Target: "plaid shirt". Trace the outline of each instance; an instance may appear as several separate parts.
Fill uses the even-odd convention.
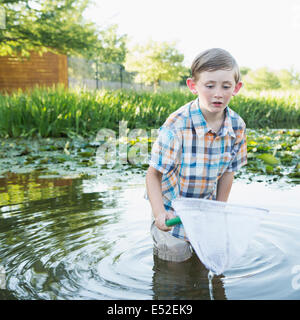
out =
[[[163,125],[159,130],[159,134],[157,139],[153,145],[149,165],[162,173],[162,192],[165,209],[174,211],[171,206],[171,203],[177,196],[186,197],[212,199],[216,199],[216,194],[217,182],[224,172],[232,172],[238,170],[247,163],[246,128],[245,124],[242,118],[227,106],[225,110],[225,118],[222,126],[217,134],[212,131],[207,125],[199,106],[199,102],[197,98],[196,100],[186,104],[170,115]],[[178,224],[170,231],[173,236],[187,240],[182,224]]]

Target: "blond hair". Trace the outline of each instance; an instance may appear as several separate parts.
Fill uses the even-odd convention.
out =
[[[197,55],[192,64],[191,69],[191,74],[194,81],[197,81],[200,73],[205,71],[228,70],[234,70],[234,78],[236,83],[241,82],[241,76],[238,64],[237,63],[230,53],[223,49],[217,48],[213,48],[204,51]]]

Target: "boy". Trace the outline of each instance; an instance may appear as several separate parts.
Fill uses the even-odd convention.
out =
[[[154,254],[164,260],[181,262],[186,260],[192,256],[193,251],[184,232],[182,223],[171,228],[165,226],[165,221],[175,216],[171,203],[177,196],[212,199],[220,201],[227,201],[234,177],[234,172],[247,163],[247,152],[245,130],[245,124],[242,118],[227,106],[231,98],[236,95],[242,86],[239,68],[235,60],[227,51],[217,48],[213,48],[200,53],[193,62],[191,67],[192,77],[187,79],[187,85],[191,92],[198,95],[197,99],[183,106],[169,116],[159,131],[159,135],[153,146],[146,176],[146,187],[154,218],[151,228],[151,232],[154,242]]]

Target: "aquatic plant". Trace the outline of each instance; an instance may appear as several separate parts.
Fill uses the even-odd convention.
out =
[[[100,174],[107,168],[111,169],[134,170],[142,172],[148,168],[148,161],[154,138],[130,137],[130,131],[127,137],[122,137],[118,139],[103,141],[97,140],[95,136],[88,138],[42,138],[18,139],[12,138],[0,139],[0,175],[6,172],[22,172],[39,171],[58,174],[62,173],[67,175],[74,174],[82,174],[91,175]],[[236,174],[237,178],[271,182],[280,180],[296,184],[300,183],[300,129],[268,129],[247,129],[248,163]],[[114,147],[107,150],[106,147]],[[99,153],[100,149],[105,153]]]
[[[0,95],[0,137],[71,137],[80,135],[86,137],[96,134],[102,128],[107,128],[117,131],[121,120],[127,121],[128,129],[140,128],[144,129],[159,128],[170,114],[181,106],[196,98],[187,90],[183,89],[156,93],[148,92],[139,92],[127,90],[110,90],[88,91],[71,89],[67,90],[61,87],[54,88],[37,88],[28,92],[19,91],[9,95]],[[245,91],[230,100],[230,107],[241,115],[249,128],[300,128],[299,92],[281,96],[268,94],[252,93]]]

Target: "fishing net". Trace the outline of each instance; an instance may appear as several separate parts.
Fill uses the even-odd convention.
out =
[[[232,266],[245,252],[251,240],[259,228],[261,219],[267,214],[268,210],[260,208],[227,203],[218,201],[202,199],[182,198],[178,198],[172,202],[172,205],[183,224],[186,233],[192,246],[200,260],[206,267],[217,275],[221,274]]]

